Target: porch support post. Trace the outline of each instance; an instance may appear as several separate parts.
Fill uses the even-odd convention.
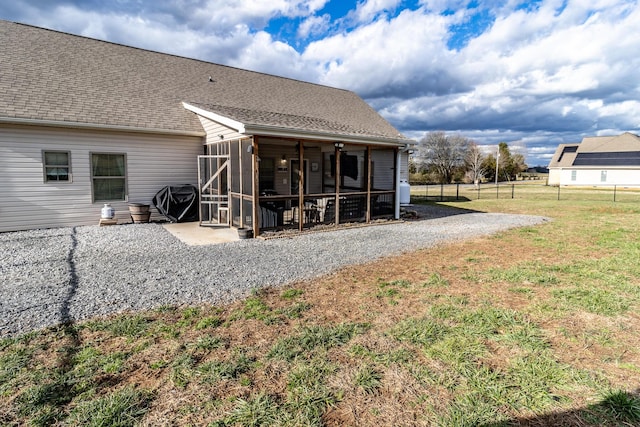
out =
[[[259,194],[259,177],[258,146],[258,137],[254,136],[252,139],[252,169],[253,187],[252,191],[253,199],[253,217],[252,221],[253,225],[253,234],[254,238],[260,235],[260,225],[259,221],[260,217]]]
[[[336,164],[335,167],[335,226],[339,225],[340,207],[340,190],[341,178],[340,180],[341,172],[341,149],[336,146],[335,151],[335,156],[334,154]]]
[[[366,151],[366,161],[365,165],[366,169],[366,193],[367,191],[366,200],[366,213],[365,219],[366,223],[370,223],[371,219],[371,153],[371,146],[368,145]]]
[[[244,186],[242,169],[243,165],[242,140],[243,139],[237,140],[238,150],[238,163],[236,166],[239,176],[238,175],[239,183],[239,213],[240,211],[239,225],[240,229],[245,227],[244,203],[243,204],[244,190]]]
[[[394,199],[395,209],[394,219],[400,219],[400,200],[399,196],[400,192],[400,174],[401,158],[401,154],[398,148],[394,148],[396,162],[395,163],[394,183],[395,193]]]
[[[304,198],[305,188],[304,153],[304,145],[302,141],[299,141],[298,144],[299,153],[298,188],[299,186],[298,193],[299,200],[298,203],[298,213],[299,231],[303,231],[304,225]]]
[[[198,200],[199,204],[198,206],[198,210],[199,226],[202,226],[202,213],[203,209],[201,201],[202,201],[202,184],[203,180],[201,171],[202,167],[202,163],[206,161],[206,157],[201,159],[199,155],[198,157]],[[210,208],[209,206],[209,215],[211,218]],[[205,146],[205,150],[209,147]]]

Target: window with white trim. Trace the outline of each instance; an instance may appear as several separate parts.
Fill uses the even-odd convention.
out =
[[[607,172],[608,171],[604,170],[602,171],[601,172],[601,182],[606,182],[607,180]]]
[[[71,155],[69,151],[43,151],[43,164],[44,182],[71,182]]]
[[[577,172],[576,170],[572,170],[571,173],[571,181],[576,181],[577,179]]]
[[[126,187],[126,155],[119,153],[91,153],[91,177],[93,198],[94,202],[113,201],[125,201],[127,196]]]

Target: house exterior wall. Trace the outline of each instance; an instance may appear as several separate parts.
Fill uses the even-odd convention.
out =
[[[562,170],[558,168],[549,168],[549,172],[547,184],[552,186],[556,186],[561,184],[561,174]]]
[[[387,149],[383,150],[377,149],[376,150],[372,150],[371,159],[373,166],[373,171],[374,173],[372,187],[376,190],[394,190],[395,176],[394,178],[395,164],[394,149]]]
[[[204,117],[197,115],[206,133],[205,140],[207,144],[216,143],[220,142],[221,140],[237,139],[247,137],[241,134],[236,131],[225,126],[221,124]],[[220,137],[221,134],[224,138],[222,139]]]
[[[400,154],[401,158],[400,177],[401,180],[406,180],[408,183],[409,177],[409,156],[408,152],[401,152]]]
[[[278,194],[285,195],[290,194],[291,170],[291,160],[298,159],[298,155],[294,146],[278,145],[273,144],[274,140],[270,140],[269,144],[259,144],[259,158],[274,158],[276,168],[274,180],[274,189]],[[322,171],[320,166],[322,163],[322,154],[319,148],[304,146],[304,158],[307,162],[308,167],[306,171],[306,175],[308,182],[308,193],[320,193],[322,190]],[[286,160],[286,170],[278,170],[283,155]],[[319,166],[315,172],[311,170],[311,163],[317,163]]]
[[[549,185],[580,186],[611,186],[615,185],[619,186],[640,187],[640,169],[619,169],[611,168],[607,169],[599,168],[559,168],[557,169],[550,169],[549,176]]]
[[[117,153],[126,155],[126,170],[127,200],[110,202],[116,211],[116,218],[121,222],[129,222],[128,202],[151,204],[153,196],[165,185],[197,184],[197,155],[202,153],[202,137],[167,136],[150,134],[67,129],[48,127],[1,125],[0,130],[0,183],[0,232],[53,227],[98,224],[104,202],[93,202],[92,195],[90,153]],[[67,182],[44,182],[43,163],[43,153],[45,151],[68,151],[71,156],[71,180]],[[152,206],[152,218],[160,218]]]

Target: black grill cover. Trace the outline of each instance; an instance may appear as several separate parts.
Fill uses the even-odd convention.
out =
[[[196,187],[192,185],[184,185],[180,186],[167,186],[160,190],[153,198],[153,203],[157,210],[167,218],[170,222],[190,222],[199,220],[198,209],[198,192]]]

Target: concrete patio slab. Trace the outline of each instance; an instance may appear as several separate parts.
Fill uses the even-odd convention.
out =
[[[238,233],[236,229],[228,227],[201,227],[198,222],[188,222],[184,223],[175,223],[163,224],[163,227],[173,235],[184,243],[190,246],[197,246],[224,243],[231,242],[239,240]]]

